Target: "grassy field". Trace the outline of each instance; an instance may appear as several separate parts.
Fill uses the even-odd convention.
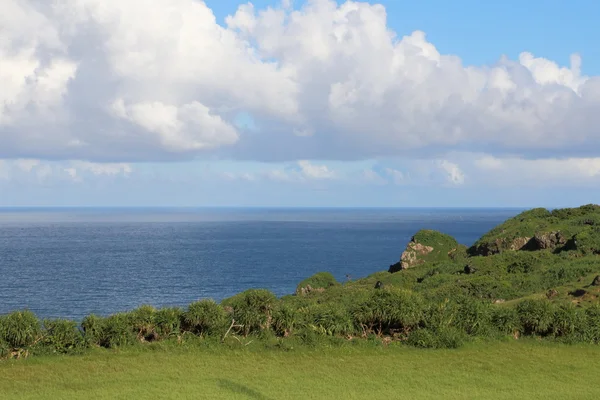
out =
[[[406,347],[374,348],[344,348],[319,350],[297,349],[287,352],[272,350],[245,350],[157,347],[152,350],[131,348],[117,351],[93,351],[80,356],[34,358],[26,360],[0,362],[0,399],[129,399],[133,398],[222,399],[461,399],[526,399],[547,398],[600,399],[600,387],[596,379],[600,374],[600,346],[576,345],[572,346],[523,340],[470,345],[457,350],[425,350]]]

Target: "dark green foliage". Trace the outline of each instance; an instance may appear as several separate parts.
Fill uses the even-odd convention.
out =
[[[129,313],[129,321],[132,330],[138,340],[143,342],[146,341],[150,342],[158,339],[159,337],[156,324],[156,309],[149,305],[143,305]]]
[[[313,289],[326,289],[339,284],[331,273],[327,272],[319,272],[304,280],[297,285],[296,292],[299,293],[301,289],[309,286]]]
[[[421,297],[408,291],[391,288],[388,289],[372,291],[368,297],[354,305],[352,311],[352,315],[357,326],[365,334],[375,333],[380,335],[383,334],[390,334],[396,331],[402,332],[405,334],[416,328],[423,318],[423,301]]]
[[[181,331],[181,323],[184,316],[183,311],[179,308],[163,308],[156,311],[155,316],[156,330],[160,338],[164,339],[170,337],[174,335],[179,335]]]
[[[567,303],[559,306],[555,309],[554,316],[550,329],[554,336],[565,338],[571,341],[577,341],[583,338],[587,329],[587,318],[584,310],[576,307],[572,303]]]
[[[7,346],[14,349],[23,349],[33,345],[41,336],[41,325],[35,314],[29,311],[16,311],[0,318],[0,342],[4,342],[6,347]]]
[[[587,228],[576,234],[574,238],[575,249],[585,255],[593,255],[600,254],[600,227],[596,226]]]
[[[83,318],[81,325],[84,335],[84,339],[88,345],[101,346],[103,345],[102,340],[103,340],[104,320],[103,318],[93,314],[91,314]]]
[[[206,335],[218,333],[219,334],[224,333],[225,325],[227,322],[227,315],[223,307],[212,300],[200,300],[189,305],[187,310],[183,314],[184,329],[198,335]]]
[[[346,308],[340,305],[331,303],[329,304],[315,305],[310,311],[310,318],[309,327],[321,334],[329,336],[338,335],[346,335],[354,333],[354,326],[353,321],[349,312]]]
[[[223,301],[222,304],[227,307],[231,307],[232,311],[232,316],[236,323],[242,325],[240,332],[247,336],[251,333],[270,328],[274,308],[277,300],[274,294],[267,290],[263,289],[250,289]]]
[[[517,305],[517,311],[519,315],[521,325],[524,333],[530,335],[539,335],[544,336],[550,333],[554,319],[554,309],[552,304],[545,300],[533,300],[529,299],[523,301]]]
[[[446,327],[434,330],[427,328],[423,328],[416,330],[409,335],[406,343],[414,347],[427,348],[458,348],[463,345],[466,339],[465,334],[458,329],[453,327]]]
[[[273,315],[272,327],[274,331],[277,335],[285,337],[289,336],[294,333],[297,326],[300,325],[302,316],[298,310],[294,307],[292,305],[283,303],[278,305]]]
[[[136,330],[137,326],[132,323],[132,319],[130,315],[126,313],[117,313],[106,318],[103,322],[101,341],[102,346],[110,348],[118,347],[128,345],[134,343],[139,340],[138,333]]]
[[[475,336],[489,336],[492,330],[492,322],[493,312],[491,303],[465,298],[458,300],[457,309],[457,317],[455,326],[468,335]]]
[[[583,335],[582,340],[586,342],[600,344],[600,304],[596,304],[591,306],[585,310],[586,321],[585,330],[583,331]]]
[[[69,353],[76,352],[82,349],[84,344],[84,339],[81,332],[78,327],[76,322],[68,320],[58,319],[53,320],[44,320],[43,325],[43,341],[45,345],[51,348],[54,352],[61,353]]]
[[[493,326],[500,332],[504,334],[513,334],[520,331],[522,329],[519,314],[515,307],[493,307],[492,310],[491,321]]]

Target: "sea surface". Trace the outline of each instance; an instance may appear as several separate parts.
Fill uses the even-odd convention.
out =
[[[43,318],[72,318],[78,320],[90,313],[103,315],[132,309],[142,304],[158,306],[185,305],[198,299],[212,298],[218,301],[250,288],[266,288],[278,295],[292,294],[301,280],[319,271],[330,271],[340,281],[346,280],[346,274],[355,279],[386,269],[397,260],[413,234],[421,228],[436,229],[454,236],[461,244],[470,245],[486,231],[522,211],[515,209],[58,209],[0,208],[0,314],[19,309],[30,309]]]

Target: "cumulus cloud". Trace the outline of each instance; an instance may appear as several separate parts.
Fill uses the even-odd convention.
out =
[[[310,0],[296,10],[287,1],[277,8],[257,9],[249,3],[241,6],[219,26],[211,9],[201,0],[65,0],[57,3],[34,0],[4,0],[0,5],[0,60],[0,158],[10,159],[85,160],[92,162],[119,162],[181,160],[205,155],[259,161],[350,160],[396,156],[445,160],[449,151],[481,152],[500,157],[517,154],[522,158],[587,158],[600,156],[600,78],[581,75],[581,57],[573,55],[569,66],[561,66],[524,51],[516,61],[499,56],[497,64],[481,67],[465,66],[457,55],[443,55],[419,30],[401,38],[388,28],[386,10],[382,5],[350,1]],[[464,184],[465,174],[451,160],[439,164],[451,184]],[[241,114],[251,115],[257,127],[251,131],[236,127],[235,120]],[[317,179],[330,173],[307,164],[298,175]]]

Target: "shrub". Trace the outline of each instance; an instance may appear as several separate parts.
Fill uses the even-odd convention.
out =
[[[582,339],[583,340],[590,343],[600,343],[600,304],[595,304],[585,309],[586,323],[585,328],[583,332]]]
[[[147,342],[157,340],[159,336],[157,332],[156,323],[156,309],[149,305],[143,305],[138,308],[130,312],[128,316],[130,326],[137,339],[142,342],[149,341]]]
[[[289,336],[293,333],[295,329],[300,323],[301,316],[296,308],[290,305],[286,304],[280,304],[276,309],[273,316],[273,321],[272,326],[274,331],[277,335],[285,337]]]
[[[172,308],[168,307],[157,310],[155,316],[156,330],[161,339],[167,338],[173,335],[178,335],[181,331],[181,322],[183,318],[183,311],[179,308],[174,307]]]
[[[395,330],[400,330],[406,333],[415,328],[423,318],[423,311],[421,298],[413,293],[407,291],[395,289],[385,289],[383,290],[374,290],[369,297],[355,305],[352,310],[352,314],[355,325],[365,333],[375,333],[379,334],[390,333]]]
[[[183,314],[184,330],[191,332],[198,335],[209,335],[221,332],[224,328],[227,316],[225,310],[218,304],[212,300],[206,299],[189,304],[188,308]]]
[[[517,305],[517,310],[524,333],[531,335],[541,335],[543,336],[548,334],[554,320],[554,312],[552,304],[545,300],[525,300]]]
[[[429,302],[424,310],[423,327],[435,331],[441,331],[451,326],[456,322],[458,314],[458,308],[456,303],[449,300],[449,299],[445,299],[440,302]]]
[[[333,303],[328,303],[315,306],[314,305],[310,312],[312,323],[309,323],[309,327],[319,334],[330,336],[337,335],[346,335],[354,332],[352,319],[347,309],[340,305]]]
[[[414,347],[427,348],[458,348],[463,345],[466,339],[464,332],[463,332],[456,328],[452,327],[445,327],[445,328],[434,330],[423,328],[418,329],[410,333],[406,343]]]
[[[494,327],[500,332],[506,334],[512,334],[522,329],[519,315],[517,311],[514,307],[505,307],[494,307],[492,313],[491,320]]]
[[[26,348],[32,345],[40,338],[41,332],[41,325],[35,314],[30,311],[17,311],[2,317],[0,324],[0,341],[3,341],[7,346],[15,349],[22,348]]]
[[[267,290],[261,289],[250,289],[223,301],[223,305],[233,308],[233,319],[243,327],[238,330],[246,336],[254,332],[258,332],[265,329],[269,329],[272,322],[272,314],[277,299],[274,294]]]
[[[555,311],[553,320],[551,326],[551,330],[554,336],[559,337],[566,338],[572,341],[575,341],[583,337],[587,327],[587,321],[585,312],[575,307],[573,304],[567,303],[559,306]]]
[[[57,319],[53,320],[44,320],[43,324],[44,330],[44,344],[50,347],[54,352],[63,353],[68,353],[79,350],[83,347],[84,341],[81,332],[78,328],[76,322],[62,319]]]
[[[456,326],[469,335],[478,335],[485,336],[490,334],[492,330],[492,315],[491,304],[488,302],[482,302],[474,299],[464,298],[458,304]]]
[[[84,335],[84,339],[88,345],[104,346],[103,341],[104,320],[103,318],[93,314],[84,317],[82,321],[81,325]]]
[[[117,313],[106,318],[103,322],[101,341],[102,346],[111,348],[123,346],[134,343],[137,339],[137,336],[131,320],[131,316],[126,313]]]

